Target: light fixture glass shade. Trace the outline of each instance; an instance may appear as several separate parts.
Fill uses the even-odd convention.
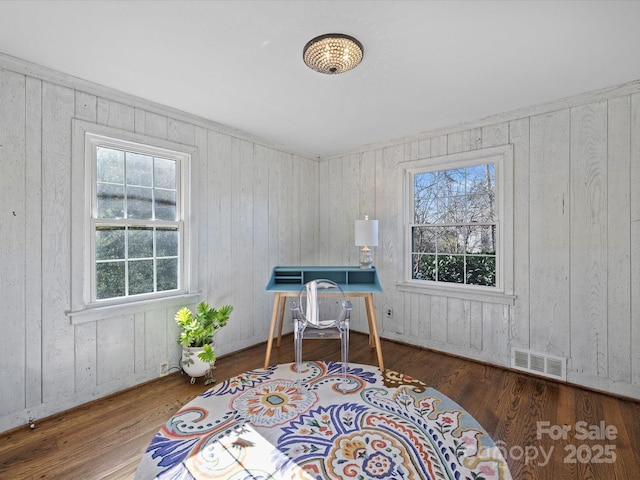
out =
[[[363,56],[363,48],[359,41],[354,38],[347,35],[334,33],[322,35],[314,38],[307,43],[303,50],[303,59],[306,65],[310,68],[318,72],[326,74],[336,74],[343,73],[352,69],[358,65],[362,60]]]
[[[365,215],[365,220],[355,220],[355,245],[362,247],[360,254],[360,268],[365,269],[370,269],[373,263],[373,253],[369,247],[376,246],[378,245],[378,220],[369,220],[368,215]]]

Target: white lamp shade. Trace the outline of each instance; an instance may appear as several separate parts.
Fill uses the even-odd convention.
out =
[[[355,220],[355,246],[378,246],[378,220]]]

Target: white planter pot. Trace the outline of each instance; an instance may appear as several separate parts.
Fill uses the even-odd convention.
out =
[[[197,355],[203,351],[203,347],[183,347],[182,354],[181,365],[184,372],[191,377],[191,383],[195,383],[195,379],[206,375],[214,367],[215,361],[210,363],[202,361]]]

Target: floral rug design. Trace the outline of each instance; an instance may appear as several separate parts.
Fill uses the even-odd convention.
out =
[[[307,362],[304,366],[302,389],[297,388],[297,373],[292,363],[247,372],[218,384],[181,408],[154,437],[143,458],[136,474],[138,480],[158,478],[182,480],[218,478],[231,480],[250,479],[352,479],[363,480],[407,479],[510,480],[511,476],[504,458],[482,427],[455,402],[419,381],[391,370],[382,373],[374,366],[350,364],[345,384],[337,362]]]

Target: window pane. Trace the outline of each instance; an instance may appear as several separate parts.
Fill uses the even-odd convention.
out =
[[[467,169],[467,176],[468,192],[473,193],[479,190],[486,192],[494,190],[495,168],[494,164],[485,164],[469,167]]]
[[[465,228],[461,227],[444,227],[438,229],[437,246],[437,253],[457,253],[461,254],[464,253]]]
[[[436,236],[434,227],[413,227],[412,244],[412,252],[420,252],[431,253],[436,251]]]
[[[453,224],[458,222],[458,213],[455,208],[455,203],[452,197],[440,197],[437,201],[438,214],[434,223],[438,223]]]
[[[484,194],[480,195],[471,195],[467,197],[467,202],[465,212],[465,222],[493,222],[495,218],[495,204],[492,196],[490,196]]]
[[[158,229],[156,232],[156,256],[159,257],[178,256],[178,232],[174,229]]]
[[[484,165],[477,165],[466,168],[466,177],[467,193],[471,193],[478,192],[478,190],[485,190],[487,177],[486,178],[487,167],[491,164],[486,164]]]
[[[493,221],[495,217],[495,195],[494,164],[486,164],[468,168],[467,185],[468,193],[467,216],[466,221],[473,222],[482,222]]]
[[[154,186],[157,188],[176,189],[176,163],[175,161],[162,158],[155,158],[154,165]]]
[[[412,255],[412,279],[429,280],[433,281],[436,280],[436,255]]]
[[[96,299],[103,299],[125,296],[125,266],[124,262],[106,262],[96,264]]]
[[[120,184],[124,184],[124,151],[101,147],[97,147],[96,156],[97,154],[97,181]]]
[[[495,225],[478,225],[478,226],[469,226],[469,234],[466,243],[467,247],[466,248],[467,253],[489,253],[494,254],[496,251],[496,229]]]
[[[465,169],[452,169],[441,172],[444,174],[440,177],[441,185],[448,196],[463,195],[465,194],[466,186]]]
[[[425,219],[419,223],[432,224],[438,223],[439,213],[437,207],[437,203],[434,199],[428,206],[428,208],[424,211],[422,215]]]
[[[128,258],[153,258],[153,228],[129,228],[128,233]]]
[[[124,218],[124,186],[111,184],[97,183],[97,218]]]
[[[137,261],[129,261],[129,295],[134,295],[146,293],[150,293],[154,291],[153,260],[141,260]]]
[[[124,259],[125,255],[125,243],[124,228],[118,227],[96,227],[96,260],[103,260]]]
[[[468,207],[468,197],[464,195],[459,196],[455,196],[449,197],[448,201],[448,205],[447,218],[446,223],[461,223],[465,222],[465,213]]]
[[[152,219],[152,189],[139,187],[127,187],[127,217],[133,219],[141,219],[148,220]]]
[[[495,286],[495,256],[471,255],[466,257],[467,265],[467,275],[466,282],[467,284],[476,285]]]
[[[126,173],[127,185],[131,185],[151,187],[153,186],[153,157],[135,153],[127,152],[126,159]]]
[[[174,290],[178,288],[178,260],[174,258],[175,259],[157,259],[157,290],[160,291]]]
[[[464,274],[464,256],[460,255],[443,255],[437,257],[437,280],[441,282],[458,283],[464,283],[465,279]]]
[[[155,218],[162,220],[169,220],[171,221],[176,220],[176,192],[172,190],[155,189]]]
[[[435,200],[435,187],[437,178],[436,174],[431,172],[414,175],[414,223],[418,224],[435,223],[437,211]]]

